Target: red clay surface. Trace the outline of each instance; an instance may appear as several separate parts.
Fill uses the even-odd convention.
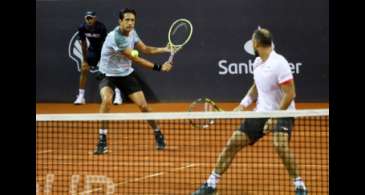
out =
[[[95,113],[99,112],[99,104],[88,104],[76,106],[71,103],[67,104],[63,103],[37,103],[36,106],[36,114],[57,113]],[[189,103],[150,103],[149,105],[154,112],[186,112],[189,106]],[[138,108],[135,104],[127,103],[129,104],[124,104],[116,106],[117,105],[113,105],[110,112],[139,112]],[[329,108],[329,103],[296,103],[297,109],[308,109],[325,108]],[[230,110],[239,104],[237,103],[217,103],[218,106],[225,110]]]
[[[191,128],[187,121],[160,121],[161,130],[165,133],[168,146],[164,151],[158,151],[154,149],[154,143],[153,134],[145,122],[131,124],[122,122],[111,124],[108,133],[109,154],[101,156],[95,156],[91,154],[96,144],[98,127],[96,123],[77,123],[60,124],[52,123],[46,128],[37,123],[37,178],[40,194],[44,194],[46,177],[49,173],[54,175],[54,181],[49,190],[52,194],[70,194],[71,177],[77,178],[79,174],[79,182],[74,182],[74,194],[87,194],[85,183],[87,175],[98,175],[108,177],[114,184],[115,190],[114,194],[191,194],[209,175],[220,152],[234,129],[239,125],[239,121],[218,121],[210,129],[200,130]],[[293,195],[293,186],[286,171],[272,147],[272,138],[270,133],[252,147],[246,148],[238,153],[227,172],[223,176],[218,186],[219,195],[231,194],[244,195]],[[328,195],[328,123],[325,119],[314,123],[306,121],[297,122],[293,132],[290,145],[297,160],[298,165],[311,195]],[[78,106],[70,104],[37,104],[37,113],[92,113],[98,111],[98,104]],[[171,111],[186,111],[188,104],[150,104],[154,111],[162,112]],[[113,106],[112,112],[138,112],[137,106],[130,104],[126,104],[119,106]],[[93,183],[88,194],[107,194],[105,185]],[[298,104],[297,108],[328,108],[328,104]],[[229,103],[218,103],[220,107],[227,110],[231,109],[237,104]]]

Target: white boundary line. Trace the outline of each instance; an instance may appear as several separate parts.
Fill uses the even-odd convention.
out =
[[[192,163],[185,166],[175,168],[168,171],[164,171],[151,174],[147,175],[137,178],[128,180],[118,183],[114,185],[116,187],[121,185],[125,185],[129,183],[136,182],[144,180],[151,178],[160,176],[166,174],[183,170],[189,168],[199,166],[199,164]],[[97,188],[87,191],[83,191],[76,194],[78,194],[82,195],[83,194],[87,194],[91,192],[94,192],[102,190],[102,188]]]

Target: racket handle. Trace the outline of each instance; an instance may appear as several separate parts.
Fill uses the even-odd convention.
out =
[[[170,63],[172,63],[174,55],[174,53],[171,53],[169,58],[168,61]]]

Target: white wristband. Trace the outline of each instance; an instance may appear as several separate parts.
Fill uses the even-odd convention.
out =
[[[240,105],[244,105],[242,106],[247,107],[253,102],[253,98],[252,100],[251,96],[248,95],[246,96],[241,100]]]

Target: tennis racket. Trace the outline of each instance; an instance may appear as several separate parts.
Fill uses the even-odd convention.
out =
[[[170,50],[170,56],[168,60],[169,63],[172,63],[174,56],[178,51],[182,49],[182,47],[188,43],[191,38],[193,30],[193,27],[190,21],[186,19],[182,18],[173,22],[170,27],[168,34],[168,43],[167,45]]]
[[[198,98],[198,99],[192,102],[189,107],[188,111],[191,112],[219,112],[224,111],[224,110],[218,107],[214,101],[208,98]],[[212,125],[216,123],[214,119],[190,119],[189,122],[194,128],[203,129],[208,128]],[[277,120],[275,119],[269,119],[265,124],[265,125],[263,129],[264,134],[271,132],[273,127],[277,124]]]
[[[214,101],[208,98],[199,98],[191,103],[188,110],[190,112],[215,112],[224,111],[216,105]],[[190,119],[189,122],[194,128],[198,128],[200,129],[204,128],[208,128],[209,126],[215,124],[214,119]]]

